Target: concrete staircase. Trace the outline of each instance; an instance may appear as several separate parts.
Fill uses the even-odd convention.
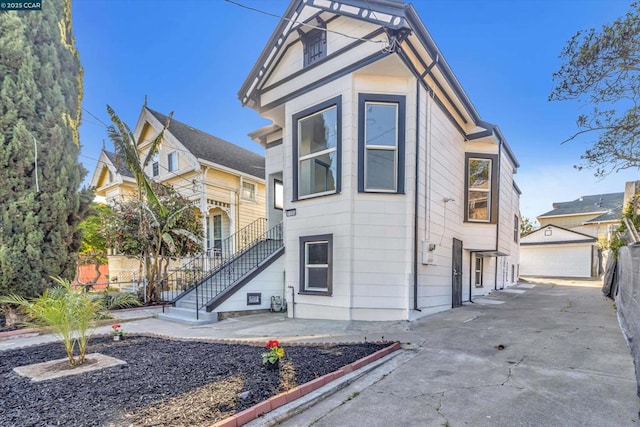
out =
[[[216,268],[197,283],[175,298],[172,304],[164,307],[163,312],[158,315],[159,318],[193,325],[217,322],[218,314],[215,309],[233,294],[239,290],[284,253],[281,224],[266,232],[264,238],[258,240]]]

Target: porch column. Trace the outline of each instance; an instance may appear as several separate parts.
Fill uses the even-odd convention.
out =
[[[237,192],[231,190],[229,198],[230,202],[230,206],[228,214],[229,220],[229,232],[231,236],[237,232],[236,226],[238,225],[236,220],[237,210]]]

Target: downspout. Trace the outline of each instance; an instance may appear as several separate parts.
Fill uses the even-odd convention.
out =
[[[291,318],[294,319],[295,319],[295,290],[294,286],[289,286],[287,287],[291,289],[291,304],[292,314]]]
[[[500,251],[499,250],[499,242],[500,204],[500,195],[501,173],[501,155],[503,142],[501,138],[497,135],[499,140],[498,161],[497,193],[496,196],[497,200],[496,207],[496,230],[495,247],[496,252]],[[496,255],[495,269],[494,276],[494,290],[498,290],[497,286],[498,274],[498,256]]]
[[[415,172],[414,195],[414,238],[413,244],[414,248],[413,259],[413,298],[414,302],[413,306],[413,310],[417,311],[421,311],[418,307],[418,220],[419,210],[418,206],[419,196],[419,168],[420,154],[419,150],[420,108],[420,80],[416,78],[416,109],[415,160]]]
[[[470,271],[469,280],[469,302],[471,303],[475,303],[472,299],[472,285],[473,277],[475,276],[474,261],[475,261],[474,256],[476,252],[474,251],[470,251],[470,266],[469,273]]]

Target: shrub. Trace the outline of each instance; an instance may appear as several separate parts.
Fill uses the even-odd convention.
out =
[[[53,329],[54,333],[62,339],[64,344],[70,366],[76,366],[84,363],[88,341],[93,332],[93,323],[104,309],[102,301],[93,297],[81,289],[72,287],[68,280],[57,277],[53,279],[58,285],[50,289],[46,289],[42,295],[29,300],[14,294],[0,298],[0,303],[4,303],[17,305],[27,315],[27,322],[37,326],[47,326]],[[78,346],[78,358],[75,357],[75,346]]]

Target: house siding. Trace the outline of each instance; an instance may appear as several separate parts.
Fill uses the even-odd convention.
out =
[[[306,72],[289,79],[285,79],[277,86],[269,90],[269,88],[261,93],[261,105],[269,105],[306,87],[314,82],[319,81],[339,70],[347,68],[359,60],[380,52],[380,46],[376,43],[361,43],[344,55],[340,55],[332,58],[328,58],[324,61],[312,67]],[[302,54],[301,43],[300,46],[300,55]]]
[[[144,171],[151,179],[173,187],[182,196],[195,202],[203,217],[202,223],[205,231],[204,248],[207,241],[207,224],[211,221],[210,217],[214,214],[222,214],[222,235],[223,239],[265,215],[266,189],[264,179],[218,165],[213,165],[207,161],[196,157],[169,131],[165,131],[163,142],[158,151],[159,175],[153,176],[152,161],[147,166]],[[114,183],[105,184],[105,174],[101,169],[97,169],[93,179],[101,185],[96,190],[96,195],[104,198],[105,202],[110,203],[117,199],[136,195],[137,189],[132,177],[124,180],[122,176],[114,175]],[[141,160],[145,158],[151,142],[159,133],[164,125],[144,106],[134,133],[141,143],[139,147]],[[132,281],[138,270],[138,260],[116,255],[109,257],[109,268],[112,275],[122,281]],[[255,184],[255,200],[246,199],[241,196],[243,180]],[[168,171],[168,154],[175,151],[177,155],[174,171]],[[181,260],[171,263],[169,270],[178,269]],[[103,163],[108,164],[106,155],[102,152]]]
[[[452,244],[454,238],[463,241],[463,300],[469,300],[471,250],[500,251],[508,256],[486,258],[484,273],[486,288],[495,288],[500,270],[500,286],[506,286],[508,267],[517,264],[517,242],[513,242],[513,217],[518,214],[519,201],[513,182],[514,165],[504,152],[500,160],[499,189],[492,195],[502,203],[491,224],[465,223],[465,154],[471,152],[499,155],[501,139],[495,135],[466,143],[467,136],[485,125],[474,122],[475,112],[466,108],[466,98],[460,98],[437,66],[420,84],[406,62],[414,62],[419,75],[427,66],[418,63],[426,61],[424,49],[419,46],[415,54],[404,48],[399,54],[381,51],[381,44],[350,40],[329,31],[327,35],[327,57],[303,70],[302,42],[289,43],[267,74],[268,82],[260,82],[253,93],[259,96],[255,108],[282,128],[282,145],[267,150],[267,176],[283,176],[285,213],[283,217],[286,249],[283,266],[286,272],[286,287],[294,290],[289,299],[295,298],[295,317],[308,318],[371,320],[413,319],[452,307]],[[388,95],[403,99],[406,109],[404,119],[404,172],[399,193],[370,193],[358,191],[359,168],[365,161],[359,158],[359,97],[362,93],[368,96]],[[341,103],[341,168],[339,193],[297,200],[295,189],[293,137],[294,116],[339,96]],[[333,271],[331,296],[300,293],[300,237],[331,234],[333,249]],[[328,20],[329,29],[363,37],[373,34],[381,27],[357,19],[339,17]],[[386,40],[386,33],[373,36],[375,40]],[[411,34],[407,37],[414,43],[422,43]],[[279,214],[270,208],[269,215],[277,218]],[[417,281],[417,301],[413,297]]]
[[[343,36],[337,32],[348,34],[353,37],[360,38],[364,37],[377,29],[377,27],[364,21],[355,24],[353,20],[343,18],[339,18],[328,23],[326,35],[327,47],[327,57],[332,54],[351,45],[356,45],[353,38]],[[303,45],[300,40],[296,40],[287,45],[286,51],[280,59],[277,67],[268,78],[265,84],[265,89],[287,80],[291,76],[303,69]],[[306,76],[302,79],[307,80]]]
[[[539,217],[537,219],[539,223],[541,228],[547,225],[551,224],[566,228],[572,228],[581,226],[587,221],[605,212],[595,212],[587,214],[582,215],[578,214],[567,216]]]
[[[418,306],[427,314],[451,308],[452,238],[457,238],[464,241],[465,237],[460,227],[463,216],[464,194],[464,152],[463,137],[436,103],[421,89],[421,141],[421,178],[419,186],[419,241],[436,244],[433,254],[433,263],[428,265],[418,264]],[[444,203],[445,197],[455,200]],[[419,250],[424,251],[421,244]],[[465,280],[463,276],[463,292]],[[413,297],[411,303],[413,307]]]
[[[270,309],[271,297],[281,297],[284,302],[285,297],[285,293],[283,269],[283,257],[280,257],[257,276],[243,287],[241,291],[237,292],[232,295],[215,309],[216,312],[237,312]],[[247,293],[261,293],[261,305],[247,305]]]

